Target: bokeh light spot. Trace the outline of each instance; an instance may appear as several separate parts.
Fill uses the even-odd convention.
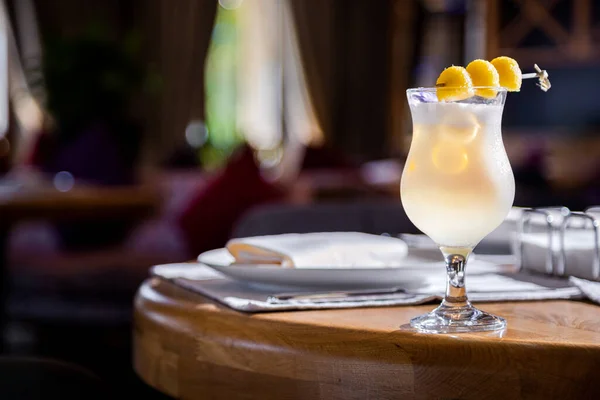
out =
[[[54,176],[53,183],[56,189],[61,192],[67,192],[73,188],[74,184],[74,179],[73,175],[69,172],[65,171],[61,171]]]
[[[201,121],[191,121],[186,128],[185,133],[185,137],[187,142],[191,147],[195,148],[199,148],[203,146],[207,140],[209,133],[207,128],[205,124]]]

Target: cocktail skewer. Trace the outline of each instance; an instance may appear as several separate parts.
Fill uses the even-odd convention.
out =
[[[546,92],[551,88],[551,84],[549,80],[547,70],[541,70],[537,64],[534,64],[534,69],[535,67],[536,72],[524,74],[522,75],[522,79],[527,79],[538,78],[539,80],[536,85]]]

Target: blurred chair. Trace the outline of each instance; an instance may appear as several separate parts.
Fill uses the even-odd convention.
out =
[[[332,203],[296,206],[292,205],[273,205],[256,208],[245,215],[234,229],[232,237],[241,237],[290,233],[328,232],[335,231],[353,231],[377,234],[386,233],[392,235],[403,233],[419,233],[418,229],[411,223],[399,202],[362,202],[358,203],[344,203],[340,204]]]
[[[74,400],[85,399],[89,400],[115,398],[109,391],[106,384],[90,372],[80,367],[74,365],[52,360],[27,358],[0,357],[0,398],[4,400],[34,400],[51,399]]]

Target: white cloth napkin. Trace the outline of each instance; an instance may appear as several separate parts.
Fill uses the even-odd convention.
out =
[[[600,282],[591,281],[574,277],[570,277],[569,282],[578,287],[585,296],[590,300],[596,303],[600,304]]]
[[[332,268],[349,268],[353,267],[370,268],[393,267],[401,265],[408,252],[408,248],[405,242],[396,238],[353,232],[329,232],[327,233],[290,234],[243,238],[230,240],[226,247],[238,264],[277,264],[284,267],[301,268],[327,267]]]
[[[279,290],[258,285],[250,285],[228,278],[204,265],[188,263],[154,266],[151,271],[153,276],[168,280],[181,287],[212,299],[238,311],[249,312],[259,312],[299,310],[334,309],[410,305],[441,301],[444,289],[444,272],[440,271],[439,275],[435,276],[423,287],[417,290],[379,296],[353,296],[343,301],[282,300],[273,301],[271,296],[286,293],[314,293],[315,289],[297,289],[283,288]],[[588,291],[599,291],[600,284],[594,282],[584,288],[580,288],[577,281],[570,281],[577,286],[571,285],[563,279],[522,274],[516,275],[489,274],[471,275],[468,279],[471,289],[468,293],[470,299],[475,302],[508,301],[528,301],[558,299],[581,299],[586,292],[590,300],[598,302],[600,297],[597,292],[595,297],[589,296]]]
[[[557,231],[552,234],[551,245],[549,235],[545,232],[524,234],[521,239],[523,243],[522,260],[522,264],[525,269],[543,273],[547,273],[547,260],[549,248],[551,249],[554,269],[554,274],[568,275],[588,279],[594,279],[593,272],[593,265],[596,248],[594,241],[594,234],[592,230],[569,230],[565,233],[564,244],[565,262],[564,271],[559,271],[558,267],[561,261],[563,244],[560,235]]]

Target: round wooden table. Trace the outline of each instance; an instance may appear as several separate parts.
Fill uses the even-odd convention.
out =
[[[158,390],[175,398],[188,399],[345,399],[487,399],[552,398],[600,399],[600,387],[596,380],[600,375],[600,306],[572,301],[522,302],[485,304],[483,308],[506,318],[509,328],[502,334],[473,334],[441,335],[419,334],[406,325],[410,318],[430,310],[433,306],[402,307],[247,314],[237,312],[157,278],[151,278],[142,285],[135,300],[134,367],[143,380]]]

